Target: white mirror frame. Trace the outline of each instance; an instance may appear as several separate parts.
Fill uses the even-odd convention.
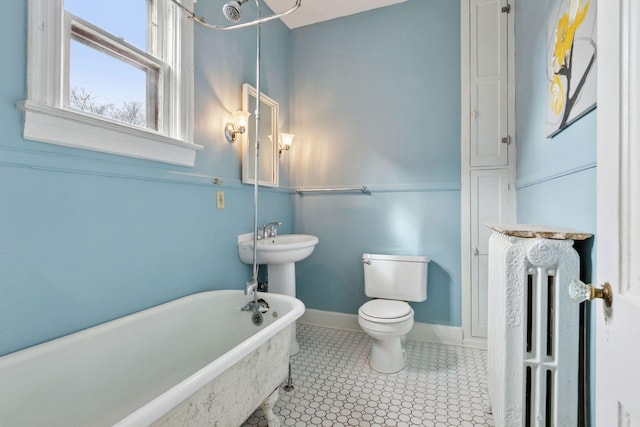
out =
[[[268,135],[260,135],[260,143],[261,147],[260,156],[265,156],[270,160],[271,172],[267,178],[263,179],[258,179],[258,185],[272,187],[279,187],[279,179],[278,143],[279,139],[278,126],[279,103],[261,92],[260,96],[261,108],[261,121],[268,116],[265,112],[267,108],[271,110],[271,133],[273,141],[269,141]],[[254,105],[257,94],[256,89],[245,82],[242,87],[242,110],[252,113],[248,121],[247,131],[242,136],[242,182],[246,184],[253,184],[255,179],[253,175],[254,171],[252,163],[254,153],[251,148],[255,141],[250,139],[251,129],[255,129],[255,111],[249,111],[249,103],[250,97],[254,97]],[[258,175],[264,177],[259,169]],[[265,161],[260,159],[259,165]]]

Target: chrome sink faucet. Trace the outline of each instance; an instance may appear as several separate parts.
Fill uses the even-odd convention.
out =
[[[276,227],[280,227],[282,224],[282,222],[278,221],[274,222],[272,222],[267,224],[263,227],[262,236],[264,238],[276,237],[277,236],[277,232]]]

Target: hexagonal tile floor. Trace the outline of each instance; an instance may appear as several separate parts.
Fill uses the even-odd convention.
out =
[[[458,426],[469,427],[494,426],[492,416],[486,413],[486,351],[439,344],[406,341],[407,362],[404,370],[394,374],[380,374],[370,369],[368,362],[370,339],[365,333],[298,324],[297,333],[301,351],[291,359],[292,378],[295,389],[290,392],[280,391],[280,398],[274,410],[279,417],[283,426],[309,427],[314,426],[358,426],[363,427],[386,426],[428,426],[441,427]],[[242,426],[268,426],[261,411],[257,410]]]

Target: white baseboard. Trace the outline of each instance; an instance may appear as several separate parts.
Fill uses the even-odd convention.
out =
[[[357,331],[362,331],[357,320],[357,315],[319,310],[307,308],[302,316],[298,321],[300,323],[323,327],[337,329]]]
[[[420,322],[415,322],[413,327],[407,336],[408,340],[423,342],[432,342],[450,345],[463,346],[463,331],[461,327],[457,327],[424,323]],[[299,323],[329,328],[347,330],[362,331],[357,320],[357,315],[319,310],[311,309],[306,309],[305,313],[298,321]]]
[[[487,350],[487,339],[485,338],[481,338],[472,337],[468,338],[464,338],[463,341],[463,345],[466,347],[484,350]]]
[[[461,327],[457,327],[425,323],[419,322],[415,322],[413,328],[407,335],[407,339],[422,342],[432,342],[450,345],[463,346],[463,331]]]

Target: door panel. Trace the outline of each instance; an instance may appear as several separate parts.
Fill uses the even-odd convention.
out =
[[[503,0],[471,0],[470,17],[471,21],[470,38],[471,52],[470,69],[471,140],[470,167],[506,166],[508,162],[508,144],[502,142],[508,135],[507,44],[507,14],[501,11],[503,4]]]
[[[640,426],[640,370],[637,366],[640,338],[637,327],[640,323],[640,184],[640,133],[638,116],[640,110],[640,5],[636,0],[598,0],[598,6],[598,164],[597,193],[598,197],[597,216],[597,267],[598,283],[610,282],[614,291],[612,308],[606,310],[601,301],[593,302],[596,327],[595,388],[596,426]]]
[[[514,222],[509,213],[510,198],[509,189],[509,171],[505,169],[492,169],[490,170],[472,170],[471,175],[471,237],[472,253],[471,262],[472,274],[471,317],[471,335],[474,337],[487,338],[488,279],[488,244],[491,230],[484,225]]]

